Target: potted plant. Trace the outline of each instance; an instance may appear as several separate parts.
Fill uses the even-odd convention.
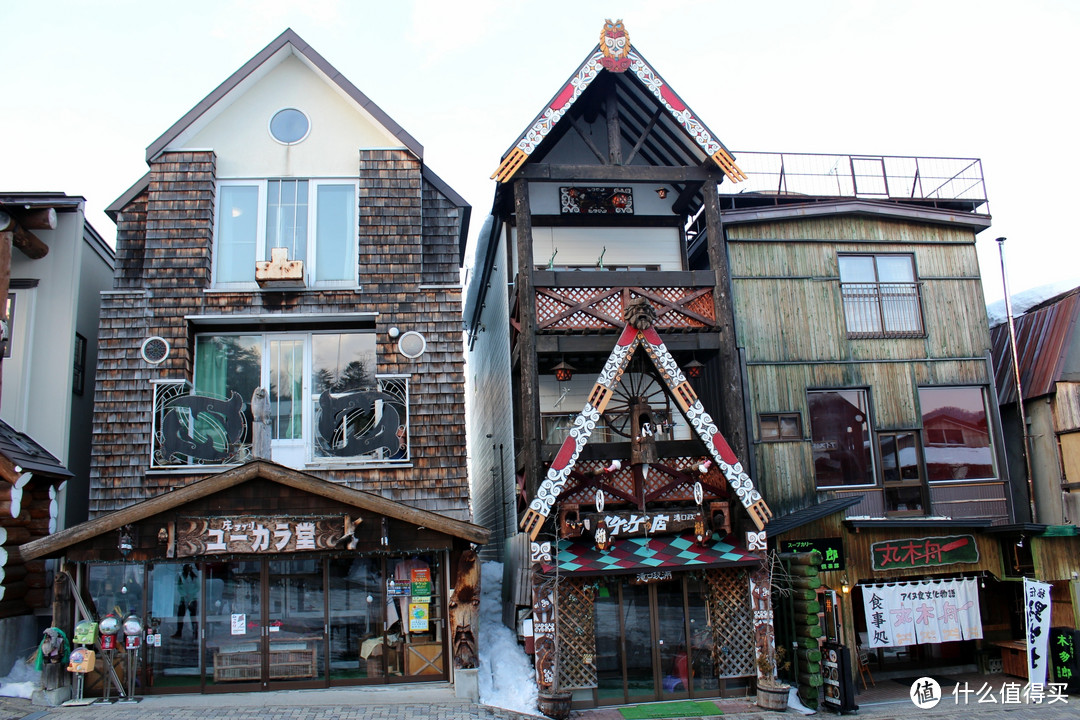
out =
[[[782,647],[773,647],[769,645],[766,652],[758,655],[756,661],[758,671],[757,684],[757,704],[764,709],[784,711],[788,705],[790,686],[778,678],[776,673],[778,669],[788,669],[791,663],[786,660],[786,649]]]

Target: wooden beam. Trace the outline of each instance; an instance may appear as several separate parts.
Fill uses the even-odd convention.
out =
[[[520,450],[524,458],[526,489],[529,496],[534,496],[542,478],[539,459],[539,446],[541,435],[541,427],[538,379],[538,362],[536,353],[537,333],[537,312],[533,279],[533,239],[528,180],[519,175],[514,184],[515,216],[517,231],[517,267],[518,315],[520,326],[517,347],[519,354],[520,379],[521,387],[517,388],[521,404],[521,436],[523,440]]]
[[[698,182],[692,182],[685,185],[685,186],[672,206],[672,212],[677,215],[683,215],[688,213],[692,201],[695,195],[701,191],[702,183]]]
[[[11,245],[18,248],[31,259],[39,259],[47,255],[49,249],[47,245],[36,236],[20,224],[12,214],[0,210],[0,232],[11,233]]]
[[[554,354],[601,353],[605,350],[610,351],[617,336],[613,332],[608,334],[574,335],[544,335],[536,337],[536,352],[544,354]],[[664,335],[664,344],[673,352],[705,351],[718,349],[721,343],[719,333],[713,330],[699,331]]]
[[[574,130],[601,163],[608,163],[608,160],[588,135],[583,126],[582,120],[579,116],[571,118],[571,125]]]
[[[683,183],[696,181],[701,182],[723,178],[723,173],[714,167],[698,166],[635,166],[589,165],[556,165],[539,163],[523,166],[518,172],[518,177],[531,180],[579,182],[617,182],[621,183],[644,182],[662,182]]]
[[[13,233],[9,231],[0,231],[0,300],[2,312],[7,334],[11,334],[10,319],[6,315],[7,299],[10,287],[11,256],[13,243]],[[2,364],[3,355],[0,351],[0,364]],[[2,380],[0,380],[0,393],[2,393]],[[5,341],[10,343],[10,337]],[[1,210],[0,215],[4,215]]]
[[[617,82],[610,81],[605,100],[605,106],[608,141],[608,163],[612,165],[622,165],[621,137],[618,110],[618,97]]]
[[[57,211],[53,208],[36,208],[18,214],[19,223],[25,228],[29,230],[55,230],[57,226]]]
[[[637,155],[639,151],[646,141],[664,109],[662,106],[657,108],[651,117],[649,122],[646,126],[637,142],[626,159],[625,164],[629,165]]]

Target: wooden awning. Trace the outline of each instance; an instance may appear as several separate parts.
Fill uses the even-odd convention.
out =
[[[91,520],[49,536],[20,546],[19,551],[24,560],[60,554],[65,549],[122,527],[177,508],[191,502],[256,479],[266,480],[387,517],[477,544],[484,544],[489,540],[490,530],[477,525],[406,505],[369,492],[358,490],[264,460],[255,460],[172,491]]]

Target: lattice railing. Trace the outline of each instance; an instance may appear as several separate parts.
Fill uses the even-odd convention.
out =
[[[714,665],[719,677],[744,677],[756,674],[753,620],[749,592],[748,572],[743,569],[720,569],[705,572],[706,595],[713,638]]]
[[[584,579],[564,579],[559,586],[559,616],[558,625],[559,655],[559,687],[566,690],[597,687],[595,624],[593,586]]]
[[[536,287],[537,329],[543,331],[578,330],[582,331],[615,330],[624,328],[623,310],[634,298],[645,297],[658,313],[655,327],[659,330],[712,328],[716,325],[712,287]]]

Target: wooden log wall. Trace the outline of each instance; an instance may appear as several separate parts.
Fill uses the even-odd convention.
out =
[[[4,540],[0,549],[0,557],[6,556],[0,578],[3,594],[0,600],[0,618],[28,614],[39,608],[48,607],[51,602],[51,588],[47,582],[45,560],[23,561],[17,548],[25,542],[49,536],[50,505],[49,482],[35,477],[24,487],[18,516],[11,517],[11,496],[12,484],[0,479],[0,526]]]

